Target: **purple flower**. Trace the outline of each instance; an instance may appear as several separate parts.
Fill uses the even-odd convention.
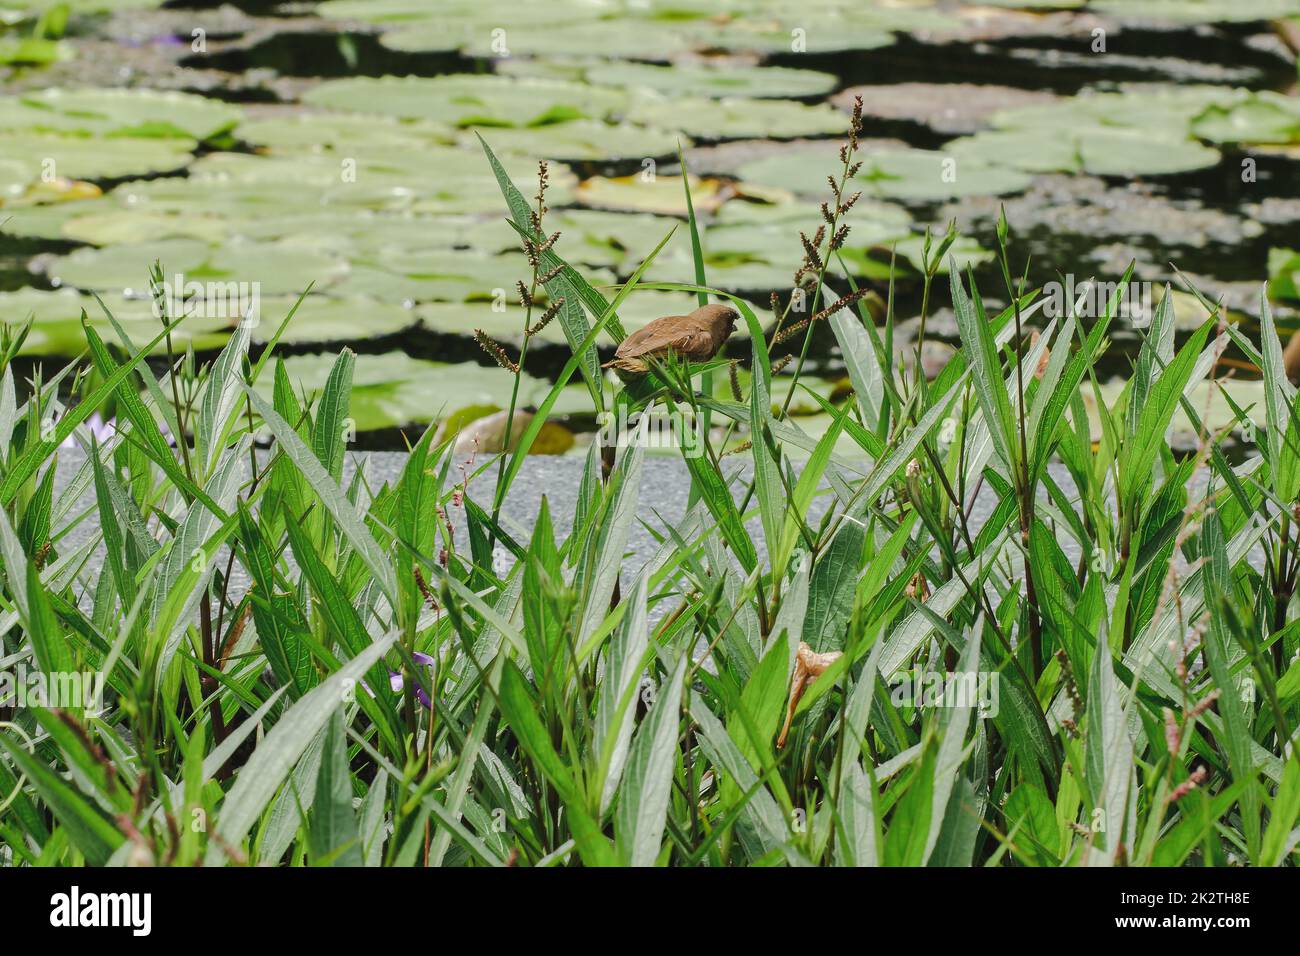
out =
[[[395,693],[400,693],[404,688],[404,679],[401,673],[390,668],[388,671],[391,690]],[[432,667],[436,661],[432,656],[419,652],[413,652],[412,657],[416,664],[426,667]],[[432,702],[422,687],[417,683],[415,689],[415,695],[426,708],[432,710]]]
[[[116,424],[115,419],[104,420],[99,412],[95,411],[82,423],[82,427],[86,429],[94,438],[97,442],[102,443],[115,434],[116,430]],[[62,442],[61,447],[66,448],[76,447],[75,430]]]

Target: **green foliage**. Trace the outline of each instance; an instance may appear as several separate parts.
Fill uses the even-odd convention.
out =
[[[316,395],[296,395],[272,345],[254,360],[243,328],[209,366],[173,354],[161,373],[142,359],[171,340],[174,322],[138,346],[111,320],[112,344],[87,325],[87,358],[19,398],[10,347],[1,354],[0,662],[46,675],[103,675],[102,701],[0,702],[0,850],[9,864],[576,865],[1276,865],[1297,863],[1300,763],[1293,746],[1300,715],[1296,407],[1266,304],[1260,344],[1212,319],[1176,347],[1167,306],[1154,318],[1127,386],[1107,405],[1095,378],[1126,278],[1100,317],[1068,315],[1030,335],[1036,297],[1013,280],[1005,223],[998,248],[1011,307],[990,316],[972,279],[948,270],[963,349],[935,382],[907,370],[894,353],[892,308],[878,318],[853,296],[829,307],[857,395],[839,406],[791,379],[825,408],[831,427],[811,435],[775,401],[772,370],[783,314],[769,333],[748,304],[710,290],[702,257],[687,291],[734,302],[749,331],[747,387],[724,399],[696,382],[726,366],[667,363],[643,382],[612,388],[596,365],[596,341],[621,335],[617,309],[639,290],[643,268],[609,300],[551,248],[503,166],[492,164],[515,223],[560,311],[573,354],[512,451],[476,464],[466,478],[433,427],[414,443],[401,476],[376,488],[346,452],[355,360],[345,350]],[[661,547],[643,569],[624,562],[642,488],[643,449],[589,454],[571,527],[560,527],[544,500],[526,539],[501,524],[500,508],[550,407],[577,374],[598,409],[689,411],[714,423],[701,445],[683,446],[693,500],[680,524],[645,523]],[[1191,392],[1213,379],[1227,335],[1260,362],[1266,395],[1258,452],[1235,468],[1203,427],[1193,455],[1174,454],[1166,435],[1180,410],[1201,427]],[[830,233],[805,274],[816,306],[835,259]],[[924,242],[926,303],[956,233]],[[969,501],[981,486],[998,502],[983,528],[970,526]],[[56,493],[65,439],[81,443],[80,463]],[[96,411],[115,420],[112,433],[91,441],[80,426]],[[747,468],[720,454],[734,435],[750,441]],[[1100,435],[1094,440],[1080,389],[1097,398]],[[493,467],[499,480],[490,500],[480,498],[478,474]]]

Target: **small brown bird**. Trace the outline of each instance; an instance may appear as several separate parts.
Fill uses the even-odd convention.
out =
[[[739,318],[738,312],[729,305],[706,305],[686,315],[661,317],[630,335],[618,346],[614,359],[602,367],[615,369],[621,376],[640,376],[650,371],[650,362],[674,356],[693,362],[702,362],[713,358],[732,333]]]

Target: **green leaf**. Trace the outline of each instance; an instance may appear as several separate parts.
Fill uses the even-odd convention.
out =
[[[6,750],[19,772],[25,775],[58,822],[64,827],[72,843],[91,866],[104,866],[125,840],[123,834],[89,801],[69,785],[44,761],[29,754],[18,740],[8,733],[0,733],[0,746]]]
[[[319,860],[328,860],[331,866],[361,866],[363,861],[360,833],[352,804],[352,784],[342,712],[336,709],[325,727],[321,762],[316,785],[316,796],[312,808],[309,835],[313,856]]]
[[[954,307],[960,334],[975,382],[977,398],[998,455],[1010,474],[1015,474],[1018,457],[1015,422],[996,344],[989,323],[980,320],[962,282],[959,270],[954,260],[950,266],[950,282]],[[973,271],[970,276],[972,295],[976,296]]]
[[[1100,825],[1093,849],[1094,859],[1103,865],[1112,865],[1121,846],[1125,844],[1128,836],[1128,820],[1135,809],[1130,798],[1134,787],[1134,752],[1108,649],[1100,642],[1094,654],[1087,705],[1086,758],[1085,777],[1092,802],[1091,809]]]
[[[646,601],[646,576],[639,576],[623,603],[629,608],[608,648],[603,664],[603,679],[600,687],[593,741],[593,750],[598,760],[596,778],[601,787],[600,812],[605,814],[613,800],[626,762],[633,729],[631,715],[639,690],[648,643],[648,627]]]
[[[690,658],[684,653],[656,695],[656,702],[637,733],[623,781],[617,821],[620,847],[630,866],[651,866],[659,855],[667,818],[670,793],[675,767],[679,756],[678,735],[684,678]]]
[[[324,506],[374,577],[391,604],[397,607],[398,599],[393,566],[359,515],[356,508],[346,497],[338,484],[290,425],[249,386],[244,385],[244,390],[256,411],[274,434],[284,453],[319,497]]]
[[[138,364],[174,329],[180,324],[179,320],[164,327],[153,340],[117,369],[58,420],[49,438],[43,438],[34,444],[12,464],[0,485],[0,506],[7,506],[12,503],[18,492],[43,464],[61,445],[93,412],[102,408],[105,402],[128,377]]]
[[[322,465],[336,482],[341,480],[343,459],[349,434],[355,429],[348,417],[355,357],[351,349],[344,348],[340,353],[331,370],[317,406],[313,434],[313,448]]]
[[[221,808],[216,830],[224,842],[212,842],[207,850],[206,865],[218,865],[226,858],[223,846],[236,847],[242,842],[304,752],[326,724],[354,693],[367,693],[364,688],[356,689],[365,672],[393,645],[396,635],[389,634],[375,642],[305,695],[286,711],[262,740],[238,775]]]

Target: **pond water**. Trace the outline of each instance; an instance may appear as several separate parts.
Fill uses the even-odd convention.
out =
[[[855,95],[864,99],[863,154],[844,265],[883,294],[890,254],[898,253],[897,316],[904,341],[921,309],[917,271],[923,229],[958,222],[958,263],[972,263],[988,300],[1007,297],[990,257],[998,211],[1005,207],[1031,284],[1118,278],[1130,261],[1156,301],[1171,281],[1179,327],[1192,329],[1205,315],[1175,270],[1253,330],[1265,284],[1280,327],[1300,325],[1300,99],[1296,92],[1300,0],[999,0],[980,4],[926,0],[673,0],[556,0],[542,5],[490,0],[331,0],[323,3],[161,4],[147,0],[0,0],[0,321],[35,319],[23,362],[56,362],[81,353],[80,311],[113,336],[96,295],[135,339],[156,327],[147,269],[159,260],[170,296],[195,312],[181,336],[204,357],[215,353],[250,306],[262,317],[253,339],[264,342],[309,283],[313,290],[282,341],[291,374],[308,390],[323,384],[331,354],[346,343],[359,353],[353,407],[364,446],[401,448],[401,429],[469,408],[484,414],[508,402],[510,381],[473,342],[479,328],[514,350],[524,321],[514,284],[530,275],[475,134],[483,134],[526,196],[536,191],[536,159],[550,160],[548,231],[562,231],[556,250],[602,287],[625,280],[685,213],[678,144],[702,215],[708,282],[745,296],[766,312],[770,292],[786,295],[803,254],[799,233],[815,231]],[[557,322],[530,345],[523,401],[539,399],[567,356]],[[692,307],[685,294],[644,291],[619,310],[628,328]],[[692,281],[689,236],[680,228],[646,275],[647,281]],[[811,366],[829,398],[843,396],[843,368],[829,329],[818,329]],[[559,404],[560,420],[582,432],[588,403],[580,387]],[[1110,362],[1123,372],[1139,333],[1119,325]],[[941,306],[926,328],[951,345],[956,328]],[[1235,387],[1250,402],[1251,370],[1241,367]],[[794,407],[817,432],[816,402]],[[940,343],[925,355],[936,365],[946,358]]]

